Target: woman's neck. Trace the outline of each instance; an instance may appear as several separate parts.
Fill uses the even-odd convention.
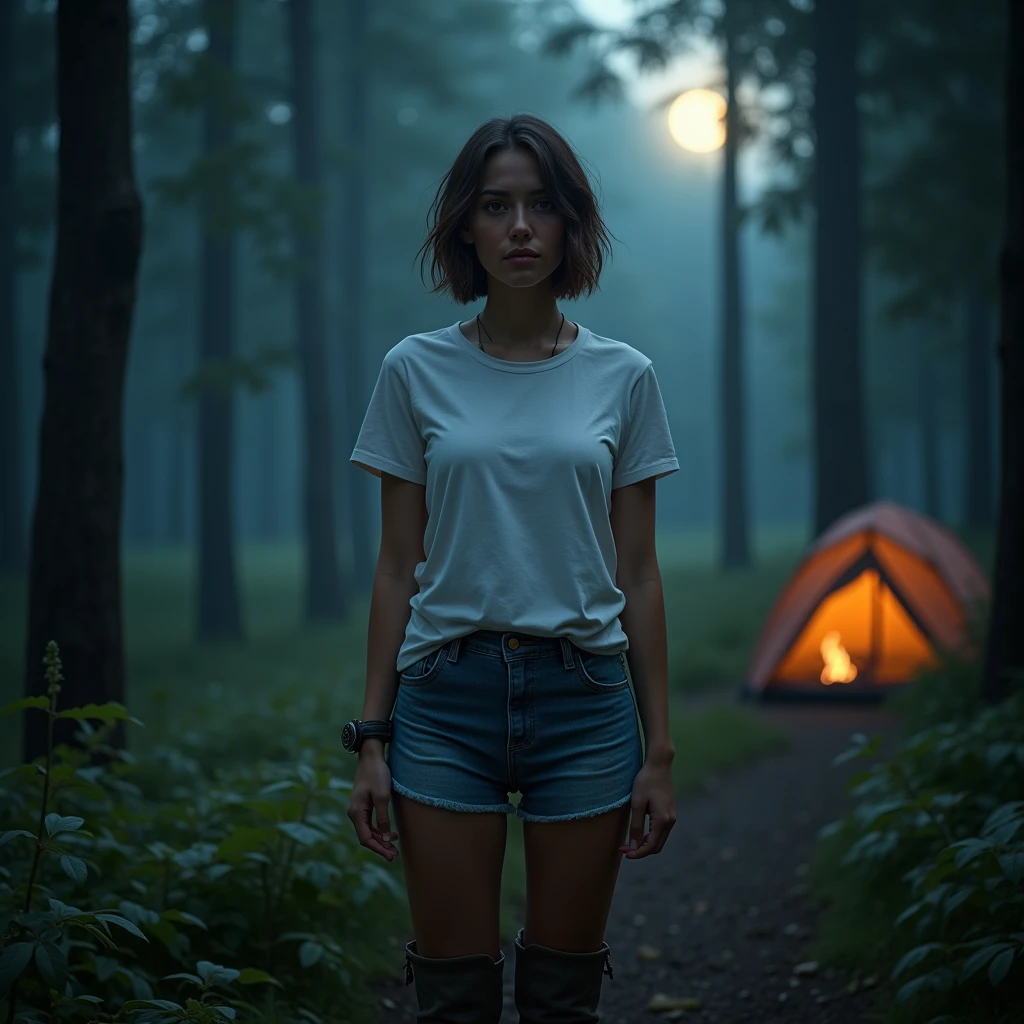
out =
[[[539,288],[515,289],[503,287],[491,278],[486,303],[480,314],[485,332],[484,341],[486,346],[489,336],[494,345],[507,349],[531,350],[546,345],[550,348],[554,342],[562,321],[552,290]]]

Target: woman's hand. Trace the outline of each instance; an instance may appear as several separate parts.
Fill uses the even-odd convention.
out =
[[[673,794],[671,761],[664,763],[647,761],[642,767],[634,781],[631,806],[632,812],[629,834],[629,845],[619,846],[619,852],[625,854],[628,859],[638,859],[661,852],[676,819],[675,803]],[[644,836],[645,815],[650,815],[651,830]]]
[[[393,846],[392,839],[397,838],[397,833],[391,831],[389,816],[389,805],[391,790],[391,774],[382,751],[372,749],[377,745],[371,741],[360,753],[347,814],[354,824],[361,845],[382,856],[390,863],[398,854],[398,850]],[[376,829],[372,824],[372,813],[376,810]]]

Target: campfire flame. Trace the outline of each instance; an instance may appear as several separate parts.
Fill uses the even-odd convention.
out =
[[[840,633],[836,631],[830,631],[821,640],[820,651],[825,664],[820,676],[821,682],[827,685],[834,683],[848,683],[856,679],[858,673],[857,668],[853,665],[848,653],[841,643]]]

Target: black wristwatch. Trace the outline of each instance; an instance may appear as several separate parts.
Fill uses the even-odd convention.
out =
[[[345,750],[355,753],[359,752],[366,739],[375,738],[381,739],[385,743],[390,742],[392,729],[390,721],[353,719],[344,726],[342,733],[342,745]]]

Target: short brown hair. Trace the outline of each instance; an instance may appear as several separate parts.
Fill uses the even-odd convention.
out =
[[[588,178],[572,146],[550,123],[528,113],[490,119],[473,132],[440,183],[428,216],[430,231],[419,251],[421,280],[426,259],[431,255],[432,292],[445,291],[463,305],[487,293],[487,275],[472,246],[458,237],[473,202],[486,158],[495,149],[520,147],[530,151],[537,160],[544,185],[551,193],[553,204],[565,221],[564,258],[551,277],[556,297],[573,299],[585,292],[590,295],[597,286],[605,258],[611,255],[609,236]]]

